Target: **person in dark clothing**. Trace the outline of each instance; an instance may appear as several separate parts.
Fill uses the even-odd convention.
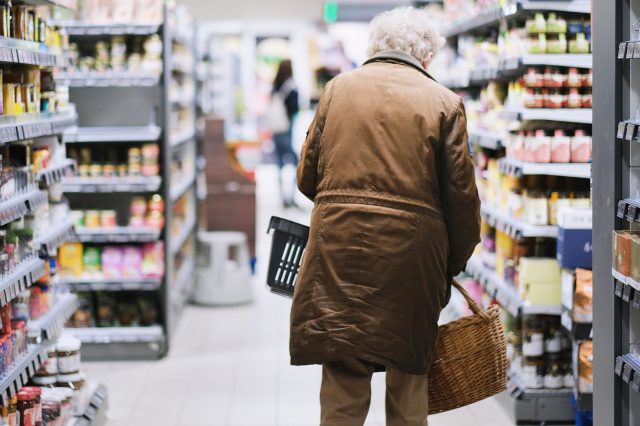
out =
[[[280,62],[273,86],[272,97],[272,105],[270,109],[276,111],[275,113],[271,112],[270,115],[283,115],[282,119],[275,121],[280,121],[280,124],[276,124],[270,123],[274,141],[278,164],[280,170],[279,177],[281,194],[284,207],[287,208],[296,206],[294,199],[296,182],[293,178],[289,184],[284,182],[282,171],[286,164],[290,164],[297,168],[299,158],[292,147],[292,125],[294,117],[299,112],[299,107],[298,90],[293,80],[292,65],[291,60],[284,60]],[[286,121],[283,113],[278,113],[278,109],[286,113]],[[284,102],[284,110],[279,104]]]

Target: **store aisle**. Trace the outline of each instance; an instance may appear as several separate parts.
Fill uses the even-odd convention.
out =
[[[294,426],[317,425],[319,417],[318,393],[320,382],[320,367],[290,367],[288,355],[288,318],[290,302],[267,292],[263,285],[270,240],[264,231],[269,217],[275,213],[299,221],[308,221],[308,212],[280,212],[277,191],[277,176],[275,167],[265,166],[259,172],[258,199],[258,272],[255,279],[255,303],[247,306],[215,309],[191,306],[185,309],[169,358],[156,362],[105,363],[85,363],[90,377],[108,386],[110,399],[109,426],[143,425],[164,426],[213,426],[217,425],[244,426]],[[431,417],[430,426],[512,425],[511,421],[497,401],[492,399],[457,411]],[[372,406],[367,425],[384,425],[384,375],[378,373],[374,377]]]

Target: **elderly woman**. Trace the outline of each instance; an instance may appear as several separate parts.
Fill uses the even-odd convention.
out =
[[[479,202],[467,140],[465,111],[460,98],[436,82],[426,71],[442,40],[425,12],[411,8],[402,8],[381,14],[371,22],[370,58],[360,69],[336,77],[326,87],[304,145],[298,171],[298,188],[315,203],[308,245],[296,286],[291,317],[291,361],[293,365],[322,364],[321,425],[363,425],[370,405],[370,380],[375,370],[387,369],[386,415],[388,425],[425,425],[428,412],[427,378],[437,338],[439,313],[449,300],[451,278],[461,272],[479,240]]]

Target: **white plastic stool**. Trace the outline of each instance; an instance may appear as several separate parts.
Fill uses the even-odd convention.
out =
[[[251,274],[249,260],[249,253],[246,234],[238,232],[199,232],[198,237],[198,273],[196,287],[193,296],[193,301],[198,304],[211,305],[228,305],[248,303],[253,301],[253,293],[251,287]]]

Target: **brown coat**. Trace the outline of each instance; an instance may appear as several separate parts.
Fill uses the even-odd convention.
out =
[[[315,202],[308,245],[296,285],[291,316],[290,354],[293,365],[316,364],[348,358],[355,358],[415,374],[428,373],[437,336],[437,320],[448,299],[451,277],[461,272],[479,240],[479,204],[472,161],[468,151],[465,112],[460,98],[433,80],[413,58],[401,52],[391,51],[376,56],[359,69],[339,76],[329,83],[322,97],[302,151],[298,172],[298,189]]]

